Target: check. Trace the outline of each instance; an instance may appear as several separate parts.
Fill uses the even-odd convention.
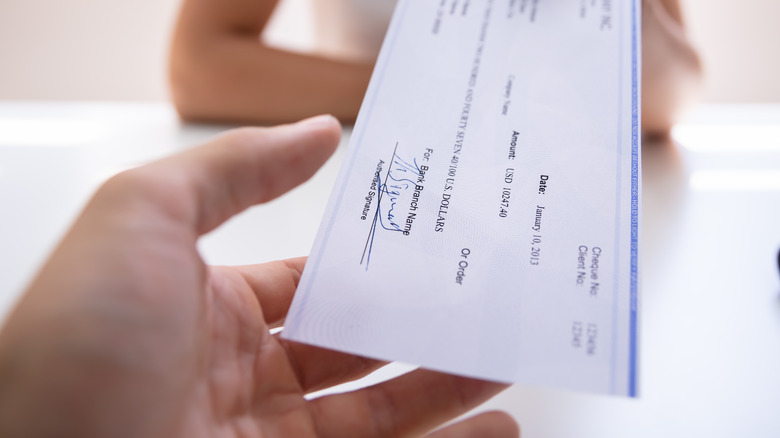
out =
[[[403,361],[436,370],[492,380],[630,396],[637,394],[637,276],[640,178],[639,129],[639,8],[637,0],[401,0],[398,4],[353,133],[347,155],[282,333],[285,338],[375,358]]]

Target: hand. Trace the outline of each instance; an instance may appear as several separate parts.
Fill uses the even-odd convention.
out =
[[[268,332],[282,323],[306,260],[298,259],[244,267],[206,267],[196,249],[197,238],[252,205],[274,199],[310,177],[334,151],[341,131],[332,117],[319,117],[293,125],[232,131],[208,144],[114,177],[99,190],[29,288],[0,336],[0,437],[30,437],[370,437],[417,436],[477,405],[502,389],[501,385],[420,370],[356,392],[305,400],[304,394],[363,376],[382,365],[376,361],[288,342]],[[516,423],[505,413],[488,413],[439,431],[438,437],[488,436],[511,437],[518,435]]]

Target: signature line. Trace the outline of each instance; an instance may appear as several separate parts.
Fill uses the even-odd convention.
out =
[[[377,207],[364,248],[363,254],[361,258],[361,265],[365,262],[366,266],[366,270],[368,270],[368,266],[370,262],[370,258],[379,217],[381,201],[383,195],[386,190],[381,189],[381,185],[382,181],[378,181],[380,188],[377,200]],[[388,181],[391,170],[395,160],[398,146],[398,142],[396,142],[392,157],[387,169],[385,181]]]

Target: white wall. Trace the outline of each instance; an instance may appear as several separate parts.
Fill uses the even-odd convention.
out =
[[[0,99],[101,100],[162,100],[167,98],[166,71],[167,47],[179,0],[0,0]],[[776,25],[780,12],[780,0],[685,0],[693,38],[701,48],[708,74],[705,100],[721,102],[780,101],[780,25]],[[304,30],[307,16],[302,9],[307,1],[331,1],[327,0],[288,0],[288,16],[296,16],[298,21],[283,19],[277,22],[277,34],[290,33],[294,44],[306,46],[309,36]]]
[[[0,99],[146,100],[166,98],[165,60],[170,29],[178,4],[178,0],[0,0]]]
[[[780,102],[780,0],[684,0],[691,37],[700,47],[706,70],[706,100],[716,102]]]

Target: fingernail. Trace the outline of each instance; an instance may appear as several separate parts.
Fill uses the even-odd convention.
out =
[[[330,115],[321,115],[313,117],[301,121],[296,124],[299,127],[309,129],[314,129],[322,127],[326,127],[334,125],[339,125],[338,120],[334,116]]]

